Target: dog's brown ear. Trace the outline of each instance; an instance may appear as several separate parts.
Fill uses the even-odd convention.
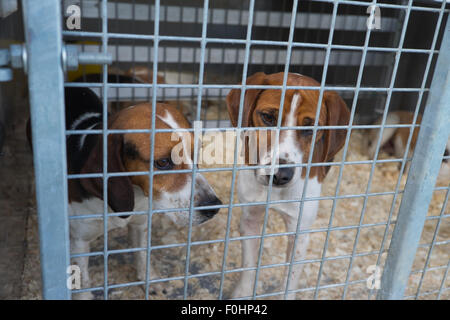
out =
[[[327,126],[344,126],[349,124],[350,114],[347,106],[343,99],[334,91],[325,91],[323,99],[327,109]],[[316,148],[318,156],[318,162],[329,162],[333,161],[334,157],[344,145],[346,137],[347,129],[331,129],[324,132],[323,142],[318,144]],[[323,167],[319,167],[319,180],[322,180],[328,172],[330,168],[328,165]]]
[[[246,89],[245,93],[243,109],[242,118],[242,127],[247,127],[251,126],[251,117],[256,104],[257,99],[260,94],[264,89]],[[228,111],[232,125],[236,127],[238,124],[239,110],[239,106],[241,93],[241,89],[232,89],[227,96],[226,100],[227,104]],[[246,83],[248,85],[261,85],[266,83],[266,74],[262,72],[258,72],[247,78]]]
[[[142,66],[137,66],[130,68],[126,73],[127,76],[133,77],[145,83],[152,83],[153,81],[153,70],[149,69],[148,67]],[[161,75],[157,74],[157,83],[166,83],[165,81],[165,77]]]
[[[327,108],[327,126],[344,126],[349,124],[350,117],[350,113],[348,107],[344,101],[336,92],[332,91],[327,91],[324,95],[325,104]],[[345,142],[347,130],[345,129],[336,129],[332,130],[326,130],[328,134],[327,152],[326,161],[331,161],[343,146]]]
[[[126,212],[134,210],[134,193],[132,184],[130,178],[126,176],[122,177],[110,177],[108,180],[107,194],[108,200],[108,204],[114,212]],[[122,158],[123,142],[123,135],[113,134],[108,137],[107,163],[108,173],[115,172],[125,172],[125,169]],[[87,160],[82,168],[80,173],[103,173],[103,140],[102,136],[98,136],[97,142],[89,155]],[[80,180],[82,186],[88,193],[103,200],[103,178],[89,178]]]

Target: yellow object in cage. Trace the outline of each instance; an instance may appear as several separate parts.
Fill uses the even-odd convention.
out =
[[[101,73],[102,71],[102,65],[79,65],[79,68],[76,70],[67,72],[67,79],[70,83],[71,82],[87,74]],[[70,44],[85,45],[90,45],[101,46],[101,43],[94,41],[75,41]]]

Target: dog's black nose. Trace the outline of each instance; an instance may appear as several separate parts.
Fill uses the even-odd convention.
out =
[[[273,180],[273,184],[279,186],[284,185],[290,182],[292,179],[294,175],[294,168],[279,168],[277,173],[274,175]]]
[[[216,197],[212,198],[209,198],[198,205],[199,206],[197,207],[222,205],[222,204],[221,200]],[[199,210],[202,215],[209,219],[210,218],[211,218],[216,214],[217,214],[220,209],[221,208],[207,209],[203,210],[200,208]]]
[[[444,157],[448,157],[449,155],[449,150],[446,149],[444,153]],[[447,163],[449,159],[443,159],[443,162]]]

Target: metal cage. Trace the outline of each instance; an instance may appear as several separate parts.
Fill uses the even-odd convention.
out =
[[[432,262],[436,248],[450,246],[447,202],[450,192],[448,180],[444,185],[436,185],[442,155],[450,132],[450,26],[446,1],[340,1],[326,0],[304,1],[217,1],[135,0],[131,1],[95,0],[22,0],[26,45],[27,67],[31,111],[44,299],[69,299],[72,293],[99,292],[105,300],[116,290],[144,285],[145,299],[151,298],[152,285],[179,282],[176,298],[190,299],[193,279],[210,289],[208,298],[225,299],[233,276],[248,269],[229,265],[230,247],[246,237],[233,237],[232,220],[241,207],[258,204],[266,207],[256,267],[256,279],[273,269],[284,268],[289,274],[294,264],[315,265],[314,275],[303,274],[312,281],[293,291],[286,286],[280,290],[255,282],[252,298],[286,297],[288,293],[308,294],[302,297],[318,299],[323,292],[337,290],[333,298],[394,299],[427,298],[448,299],[450,259],[441,249],[440,254],[448,263],[437,265]],[[277,202],[300,202],[300,216],[296,232],[269,232],[269,204],[278,203],[271,199],[271,179],[267,201],[262,203],[235,203],[235,177],[247,167],[237,166],[237,146],[234,152],[234,164],[230,166],[194,167],[191,174],[229,172],[230,186],[224,204],[219,206],[224,217],[223,233],[219,239],[193,239],[192,214],[195,207],[179,208],[190,213],[189,225],[186,230],[187,240],[182,242],[155,244],[149,231],[146,248],[110,247],[109,217],[124,215],[148,215],[148,229],[152,230],[152,217],[168,211],[152,209],[152,196],[150,191],[148,212],[110,213],[105,200],[104,211],[95,215],[68,216],[67,180],[101,176],[106,200],[108,179],[120,175],[107,172],[105,159],[102,174],[67,175],[65,136],[76,134],[101,134],[105,143],[108,135],[134,131],[126,130],[68,130],[64,124],[64,87],[90,87],[101,97],[103,104],[103,128],[107,127],[107,114],[122,102],[150,101],[154,111],[158,101],[175,101],[189,120],[203,122],[202,132],[242,132],[243,126],[231,127],[224,102],[227,92],[233,88],[241,88],[240,109],[241,115],[245,90],[262,87],[236,84],[258,71],[303,73],[320,81],[320,87],[289,87],[285,78],[282,86],[271,86],[285,93],[287,89],[314,89],[320,91],[319,102],[325,90],[335,90],[344,98],[351,112],[349,125],[338,128],[346,130],[346,141],[339,161],[323,164],[312,163],[312,151],[307,163],[295,165],[306,167],[306,178],[314,165],[331,165],[336,171],[336,184],[332,192],[317,199],[308,199],[304,190],[299,199],[286,199]],[[263,263],[265,244],[287,236],[298,237],[302,233],[321,234],[323,242],[309,244],[320,249],[315,257],[297,261]],[[105,233],[99,250],[75,254],[69,252],[69,224],[75,219],[102,219]],[[71,259],[80,256],[98,257],[102,275],[100,285],[70,291],[67,287],[67,270]],[[108,275],[112,272],[111,258],[145,250],[147,258],[147,276],[145,281],[129,281],[117,283]],[[154,280],[148,272],[156,251],[180,249],[185,255],[181,274]],[[402,158],[379,159],[382,132],[386,128],[410,128],[406,151]],[[379,129],[375,159],[349,160],[351,135],[368,129]],[[308,201],[331,202],[331,208],[322,226],[300,231],[303,204]],[[367,183],[362,191],[342,194],[342,179],[354,165],[365,165],[368,173]],[[378,164],[399,164],[400,170],[392,190],[374,190],[372,186]],[[219,244],[222,251],[214,253],[219,262],[214,270],[203,269],[192,263],[192,248]],[[118,70],[135,70],[136,66],[142,66],[153,72],[147,82],[120,83],[107,77]],[[355,224],[336,225],[340,202],[354,199],[362,202]],[[367,258],[378,272],[376,280],[381,280],[379,289],[365,287],[372,273],[354,277],[359,259]],[[392,198],[382,221],[370,222],[367,210],[383,197]],[[407,110],[414,112],[414,120],[409,124],[393,125],[386,122],[388,111]],[[335,232],[352,232],[352,242],[335,255],[328,255],[329,245],[343,240],[334,238]],[[81,28],[70,29],[66,24],[70,4],[81,8]],[[379,230],[379,241],[367,250],[360,250],[361,234]],[[413,159],[407,156],[414,128],[421,128]],[[424,288],[427,274],[438,271],[441,276],[438,286]],[[326,269],[334,266],[345,271],[340,280],[327,280]],[[432,213],[429,209],[432,196],[441,193],[440,211]],[[427,222],[434,225],[431,239],[421,240],[422,230]],[[381,13],[381,29],[370,27],[378,9]],[[148,176],[151,186],[155,173],[151,165],[150,171],[131,174]],[[420,250],[424,264],[419,268],[412,268]],[[407,162],[411,162],[406,184],[402,178]],[[152,143],[156,133],[164,130],[134,130],[149,133]],[[313,129],[313,141],[320,128],[316,120]],[[303,127],[282,127],[278,122],[277,131]],[[382,119],[380,124],[371,124],[378,116]],[[422,112],[422,124],[415,123]],[[101,65],[86,68],[85,63]],[[158,76],[165,77],[165,83],[159,82]],[[92,71],[100,76],[95,79],[91,77]],[[355,294],[348,293],[359,287]]]

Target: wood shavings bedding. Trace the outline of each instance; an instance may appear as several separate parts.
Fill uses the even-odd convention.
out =
[[[362,210],[365,204],[365,213],[361,222],[364,226],[360,230],[353,260],[349,282],[360,281],[348,286],[346,299],[367,299],[369,292],[365,282],[370,275],[366,269],[377,262],[377,253],[385,236],[384,250],[387,250],[394,225],[390,225],[385,235],[386,223],[392,205],[393,195],[352,197],[337,200],[332,227],[356,226],[360,224]],[[218,299],[224,255],[224,242],[210,244],[193,245],[191,249],[189,271],[191,275],[214,274],[188,279],[187,299]],[[186,256],[186,246],[160,249],[152,251],[151,259],[162,278],[182,277],[153,287],[149,290],[158,289],[150,299],[182,299],[184,290],[184,275]],[[358,228],[330,231],[327,250],[325,255],[326,259],[341,256],[346,258],[324,261],[320,286],[334,285],[345,282]],[[28,223],[28,249],[24,274],[23,299],[40,299],[40,278],[38,239],[36,216],[34,212]],[[162,214],[155,214],[153,220],[152,245],[183,243],[187,241],[188,229],[178,227]],[[340,186],[339,195],[365,194],[372,165],[345,165]],[[108,284],[120,284],[136,281],[132,253],[110,255],[108,262]],[[192,242],[225,239],[228,214],[228,209],[223,207],[214,219],[192,229]],[[397,163],[381,163],[376,165],[369,193],[395,191],[398,178]],[[262,268],[259,277],[257,295],[280,291],[285,267]],[[285,262],[286,236],[265,238],[262,265],[281,263]],[[314,288],[297,294],[297,299],[313,299],[321,262],[306,263],[299,288]],[[204,173],[224,203],[229,201],[232,176],[231,171]],[[362,150],[363,132],[355,130],[352,134],[346,161],[369,160]],[[124,288],[110,289],[109,299],[143,299],[145,295],[142,286],[131,286]],[[306,259],[321,259],[327,231],[313,232]],[[446,266],[450,257],[450,244],[435,245],[428,267]],[[230,241],[227,249],[225,271],[240,267],[241,253],[239,241]],[[334,200],[322,200],[320,206],[317,219],[313,226],[314,231],[328,226]],[[426,272],[421,291],[425,292],[439,289],[445,269],[439,269]],[[92,257],[90,261],[90,272],[93,286],[103,286],[103,257]],[[126,230],[115,230],[109,233],[108,249],[127,249]],[[334,196],[340,166],[333,166],[323,185],[322,196]],[[267,227],[267,234],[285,232],[283,221],[277,213],[270,210]],[[318,299],[342,299],[344,285],[318,290]],[[436,191],[433,196],[428,215],[435,216],[440,214],[445,195],[445,191]],[[239,237],[239,220],[242,211],[238,208],[232,208],[229,238]],[[223,285],[223,297],[228,298],[238,278],[238,273],[225,273]],[[427,220],[420,243],[425,244],[432,242],[437,220]],[[429,251],[426,247],[418,249],[412,270],[423,269]],[[450,218],[442,219],[437,241],[450,240]],[[405,296],[415,294],[422,272],[412,274]],[[401,199],[400,193],[394,205],[391,222],[394,223]],[[103,251],[103,238],[93,244],[92,251]],[[448,186],[448,178],[438,180],[438,186]],[[400,180],[400,190],[403,190],[406,180],[406,174]],[[424,296],[419,299],[432,299],[437,297],[433,294]],[[441,298],[448,300],[450,291],[446,291]],[[380,262],[382,266],[387,253],[383,253]],[[95,297],[102,299],[104,293],[98,292]],[[379,158],[387,158],[386,154],[381,153]],[[445,285],[450,286],[450,277]],[[266,297],[273,300],[278,297]],[[372,299],[376,296],[375,290]]]

